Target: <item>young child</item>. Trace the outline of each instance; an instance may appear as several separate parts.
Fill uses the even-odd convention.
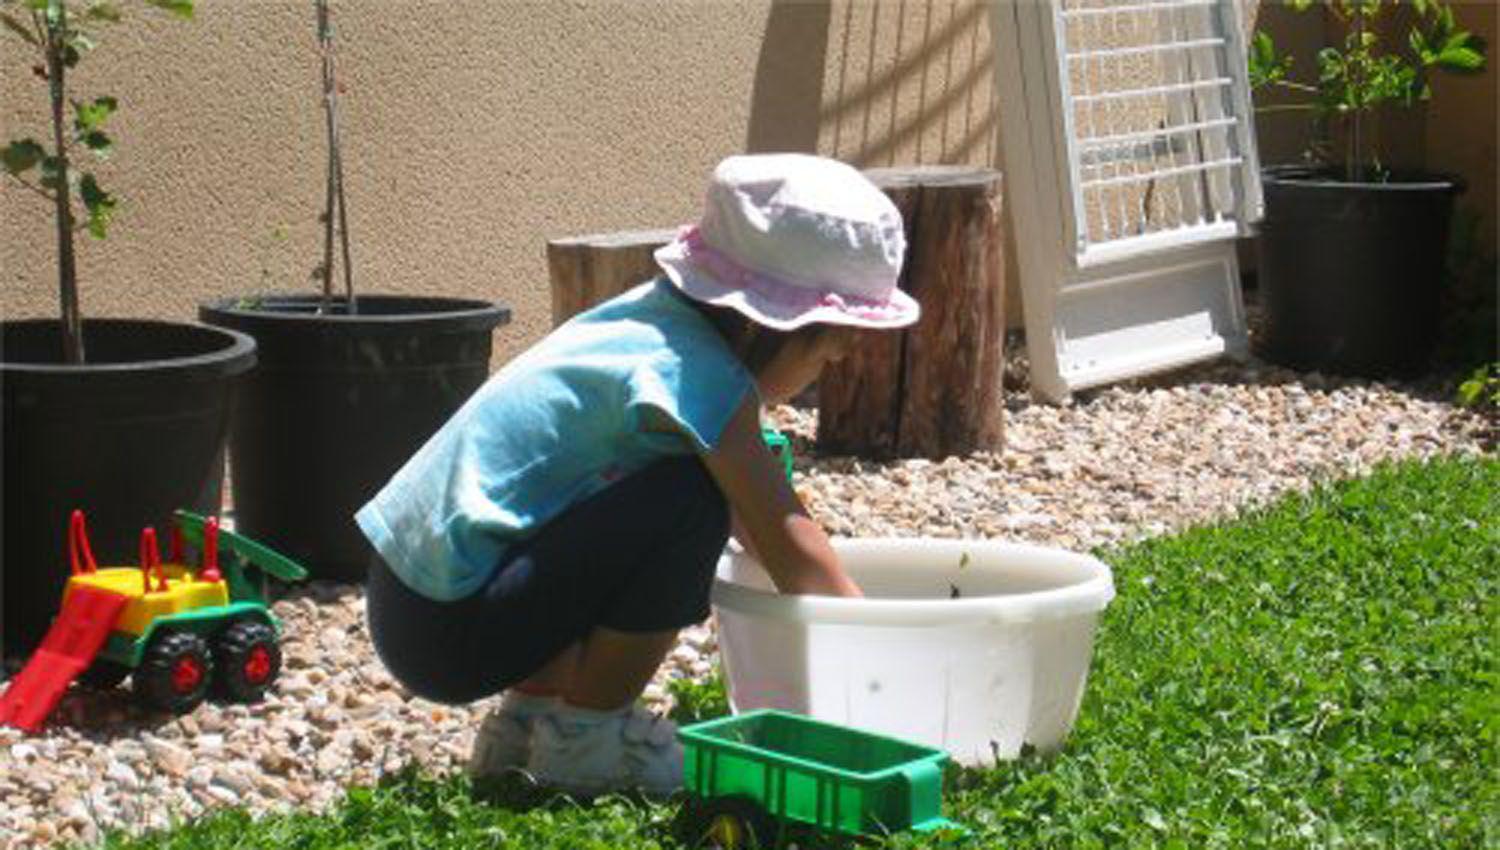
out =
[[[655,254],[664,275],[575,317],[496,373],[356,516],[378,554],[369,575],[368,620],[376,650],[391,673],[416,695],[439,702],[465,703],[505,691],[499,706],[480,727],[469,769],[478,778],[521,766],[544,784],[586,796],[630,787],[667,795],[681,784],[681,753],[672,724],[634,704],[683,627],[706,619],[714,568],[731,532],[762,561],[780,592],[858,596],[824,533],[801,504],[760,435],[761,405],[789,399],[856,343],[857,328],[899,328],[918,320],[918,304],[895,287],[905,248],[901,216],[884,194],[850,166],[811,155],[731,156],[712,174],[701,222]]]

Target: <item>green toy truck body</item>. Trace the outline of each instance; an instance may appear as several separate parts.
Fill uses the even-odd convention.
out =
[[[692,798],[685,809],[688,839],[693,846],[731,848],[776,846],[789,826],[796,825],[843,836],[876,836],[909,829],[923,831],[959,827],[941,816],[942,772],[949,755],[940,750],[779,711],[762,710],[688,726],[678,732],[684,747],[684,786]]]

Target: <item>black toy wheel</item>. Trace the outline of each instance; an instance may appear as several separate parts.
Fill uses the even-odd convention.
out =
[[[115,662],[104,660],[97,660],[79,675],[77,680],[82,686],[94,690],[109,690],[118,686],[131,672],[127,666]]]
[[[776,847],[780,823],[756,802],[746,797],[722,797],[684,805],[679,833],[681,839],[688,847],[721,850],[751,850]]]
[[[155,636],[147,648],[133,678],[134,691],[148,706],[172,713],[186,713],[198,705],[205,697],[211,684],[214,666],[207,643],[201,636],[190,632],[170,631]]]
[[[226,699],[242,702],[254,702],[260,700],[276,679],[282,664],[282,656],[275,630],[267,624],[251,620],[243,620],[230,625],[215,641],[215,687],[217,694]]]
[[[528,810],[551,800],[553,794],[538,782],[530,772],[518,767],[508,767],[496,773],[472,778],[472,786],[476,798],[488,803],[515,810]]]

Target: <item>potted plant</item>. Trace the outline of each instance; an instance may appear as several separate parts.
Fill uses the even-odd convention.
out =
[[[361,581],[371,553],[352,515],[487,377],[494,328],[510,319],[508,310],[477,299],[355,294],[342,164],[334,38],[327,0],[317,0],[315,6],[327,148],[322,255],[313,275],[322,282],[322,293],[270,293],[226,298],[200,306],[200,317],[208,323],[247,332],[258,342],[259,363],[235,411],[230,441],[230,480],[236,530],[267,543],[307,566],[314,577]],[[335,265],[342,266],[343,293],[334,294]]]
[[[1271,360],[1297,368],[1370,376],[1413,375],[1426,366],[1437,338],[1444,261],[1454,198],[1464,188],[1461,180],[1452,176],[1390,168],[1381,156],[1379,118],[1384,107],[1410,108],[1429,98],[1431,78],[1436,72],[1475,73],[1485,67],[1485,44],[1459,26],[1451,7],[1435,0],[1336,0],[1326,3],[1292,0],[1292,8],[1323,10],[1341,25],[1343,40],[1316,53],[1314,80],[1293,80],[1293,59],[1280,55],[1267,32],[1256,32],[1250,50],[1250,79],[1256,89],[1289,91],[1306,101],[1266,107],[1261,110],[1304,110],[1312,117],[1315,138],[1306,163],[1269,167],[1263,174],[1266,213],[1260,229],[1259,273],[1268,324],[1263,349]],[[1385,16],[1406,36],[1394,44]]]
[[[177,508],[212,514],[220,510],[224,447],[234,380],[254,365],[254,341],[244,335],[199,325],[116,318],[82,318],[79,306],[79,274],[73,239],[79,229],[103,239],[120,202],[91,168],[82,152],[105,158],[114,148],[106,125],[120,102],[111,95],[82,100],[68,90],[69,76],[95,44],[102,30],[125,17],[118,4],[107,0],[0,0],[0,37],[36,52],[29,76],[48,97],[50,124],[43,132],[6,140],[0,151],[6,192],[33,201],[53,218],[60,314],[58,319],[8,319],[0,323],[3,442],[3,642],[6,653],[27,653],[41,636],[58,604],[68,570],[64,547],[70,512],[75,507],[94,510],[99,558],[109,564],[132,561],[142,526],[167,522]],[[183,19],[193,16],[193,0],[146,0],[146,4]]]

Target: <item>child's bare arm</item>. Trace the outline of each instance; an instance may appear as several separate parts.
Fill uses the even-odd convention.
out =
[[[782,468],[766,446],[761,435],[758,406],[754,398],[746,399],[725,429],[717,448],[704,456],[705,463],[727,498],[736,522],[736,535],[765,567],[781,592],[845,596],[861,596],[858,586],[846,575],[825,533],[810,516],[786,480]]]
[[[736,512],[731,509],[731,535],[750,556],[758,561],[763,560],[755,548],[743,523]]]

